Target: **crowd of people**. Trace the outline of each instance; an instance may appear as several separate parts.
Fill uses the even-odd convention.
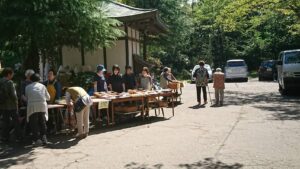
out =
[[[112,67],[112,74],[106,78],[105,74],[106,70],[103,64],[96,67],[96,72],[92,82],[93,86],[92,91],[90,95],[81,87],[69,87],[64,90],[60,82],[56,77],[56,73],[52,68],[48,72],[47,80],[41,83],[41,76],[30,69],[25,71],[25,79],[21,82],[20,91],[17,91],[13,82],[14,72],[12,68],[5,68],[2,72],[3,77],[0,81],[0,116],[2,113],[3,126],[1,142],[8,143],[10,138],[9,134],[13,123],[14,128],[15,138],[16,141],[21,141],[23,135],[21,130],[22,116],[25,117],[25,123],[27,123],[31,134],[33,143],[37,145],[47,144],[47,134],[52,132],[55,121],[50,112],[48,113],[48,109],[47,105],[51,104],[55,104],[55,101],[61,99],[64,94],[68,112],[72,112],[76,115],[77,125],[77,132],[76,137],[80,138],[84,138],[88,135],[89,129],[89,114],[92,103],[90,96],[95,92],[108,92],[110,91],[118,93],[126,92],[129,90],[152,90],[155,86],[153,77],[151,76],[148,68],[144,67],[138,78],[134,73],[131,66],[125,66],[125,75],[121,75],[120,68],[117,64]],[[160,76],[160,80],[161,88],[168,88],[168,83],[177,81],[175,77],[172,74],[170,68],[164,67]],[[49,111],[56,111],[54,108]],[[22,107],[27,109],[19,109]]]
[[[90,94],[80,87],[68,87],[63,92],[62,85],[56,77],[56,72],[52,69],[48,71],[47,81],[41,82],[40,75],[31,70],[26,70],[24,82],[22,81],[20,89],[18,93],[13,82],[14,72],[12,68],[5,68],[2,72],[3,77],[0,81],[0,115],[2,114],[3,125],[1,141],[5,143],[9,142],[11,126],[14,125],[15,141],[22,141],[22,135],[21,126],[22,120],[21,116],[25,117],[25,123],[29,124],[29,129],[32,136],[33,143],[37,145],[47,145],[47,133],[51,133],[54,123],[54,118],[47,115],[55,113],[48,113],[48,105],[53,104],[64,95],[67,107],[67,111],[76,115],[77,125],[77,132],[76,137],[81,138],[87,137],[89,132],[89,121],[90,107],[92,104],[91,96],[94,92],[113,92],[120,93],[135,89],[140,90],[151,90],[155,88],[154,80],[148,68],[144,67],[138,78],[134,73],[131,66],[126,66],[124,75],[121,74],[119,65],[112,66],[112,74],[106,78],[105,74],[106,70],[103,64],[96,67],[96,72],[92,83],[93,85],[91,94]],[[196,91],[198,104],[201,105],[201,90],[203,94],[204,104],[207,104],[207,100],[208,72],[204,67],[204,61],[199,62],[200,67],[193,75],[196,79]],[[217,68],[213,78],[215,91],[216,105],[223,106],[225,82],[224,74],[220,68]],[[170,68],[166,67],[161,70],[159,90],[168,88],[170,82],[178,82],[171,72]],[[26,107],[26,109],[21,110],[20,107]]]

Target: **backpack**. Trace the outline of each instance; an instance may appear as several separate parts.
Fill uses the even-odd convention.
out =
[[[205,86],[205,82],[207,78],[207,76],[208,74],[206,69],[204,68],[205,69],[200,69],[200,68],[196,70],[196,82],[197,86]]]
[[[0,104],[4,104],[6,99],[7,94],[5,90],[5,85],[7,81],[8,80],[3,80],[5,81],[1,81],[0,84]]]

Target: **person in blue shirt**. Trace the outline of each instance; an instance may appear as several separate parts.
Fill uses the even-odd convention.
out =
[[[95,76],[94,77],[94,92],[107,92],[108,90],[106,80],[104,75],[104,71],[106,71],[105,67],[102,65],[98,65],[97,68],[97,72]]]

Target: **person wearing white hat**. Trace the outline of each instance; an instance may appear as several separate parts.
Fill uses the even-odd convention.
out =
[[[27,104],[27,99],[25,95],[25,89],[28,85],[32,83],[31,79],[30,79],[33,74],[35,74],[35,71],[31,69],[29,69],[25,71],[25,78],[26,78],[25,80],[21,82],[21,92],[20,90],[21,96],[21,102],[22,106],[26,106]]]
[[[223,104],[224,95],[225,83],[225,77],[224,73],[223,73],[221,68],[217,68],[216,71],[213,76],[213,82],[214,82],[213,86],[215,90],[215,98],[216,102],[215,105],[217,105],[222,106]]]

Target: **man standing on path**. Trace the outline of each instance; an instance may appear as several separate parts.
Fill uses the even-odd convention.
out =
[[[204,61],[200,61],[199,64],[200,68],[199,68],[194,72],[193,77],[197,78],[196,79],[196,83],[197,97],[198,104],[200,107],[201,103],[201,88],[203,92],[204,104],[207,104],[207,94],[206,87],[208,83],[208,80],[209,76],[208,72],[206,68],[204,68],[205,63]]]
[[[222,106],[223,104],[224,93],[225,85],[225,77],[223,72],[222,74],[222,70],[221,68],[217,68],[215,74],[214,72],[213,81],[214,82],[213,86],[215,90],[215,97],[216,101],[215,105],[218,106]]]

